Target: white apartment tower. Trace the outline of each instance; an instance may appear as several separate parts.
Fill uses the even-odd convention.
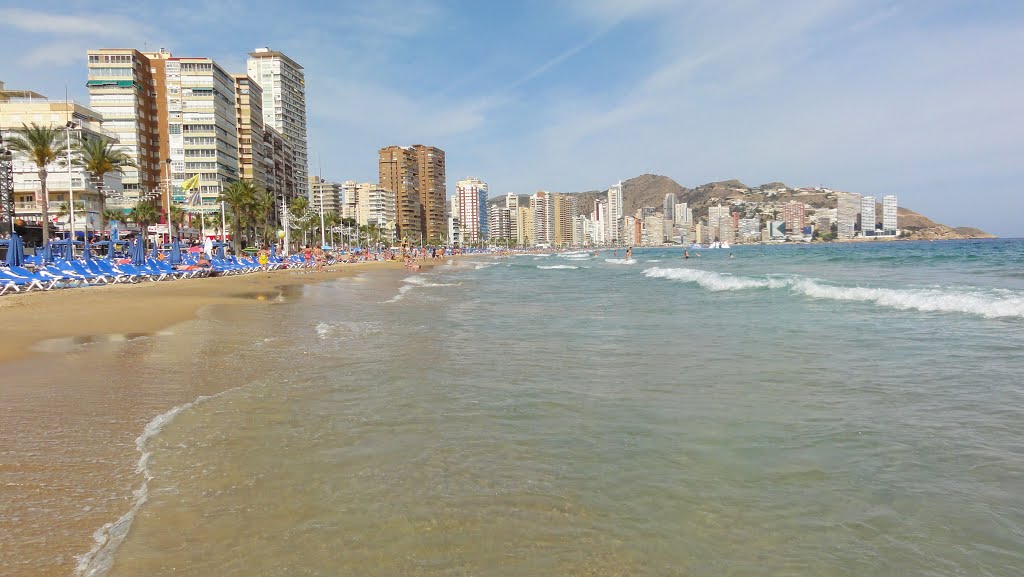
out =
[[[861,231],[863,236],[874,236],[876,231],[876,204],[874,196],[863,196],[861,199]]]
[[[859,194],[840,192],[837,195],[837,236],[841,239],[850,239],[854,238],[857,217],[860,213],[861,208],[860,203],[861,199]]]
[[[473,243],[480,242],[488,238],[488,216],[486,208],[486,203],[488,191],[488,184],[474,177],[468,177],[457,182],[456,191],[459,213],[460,235],[463,243]]]
[[[619,183],[610,187],[607,192],[608,208],[608,230],[606,239],[609,243],[618,244],[622,241],[623,207],[623,193],[621,181]]]
[[[678,199],[675,193],[666,193],[663,203],[663,216],[669,223],[674,222],[674,209],[678,202]]]
[[[897,219],[897,199],[895,195],[888,195],[883,198],[883,226],[884,234],[889,235],[895,235],[898,228]]]
[[[294,177],[296,194],[309,197],[307,125],[305,87],[303,67],[281,52],[264,47],[255,49],[249,56],[247,63],[247,74],[259,84],[263,91],[263,111],[265,124],[272,127],[282,134],[291,144],[294,155]]]
[[[554,195],[546,191],[540,191],[530,197],[530,207],[533,211],[534,235],[533,240],[535,245],[552,245],[554,241],[555,224],[554,219]]]
[[[674,208],[673,213],[673,220],[675,225],[680,227],[683,226],[689,226],[692,222],[692,209],[688,208],[688,203],[677,203]]]

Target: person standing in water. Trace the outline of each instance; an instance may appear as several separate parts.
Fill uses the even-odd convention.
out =
[[[625,258],[626,260],[630,260],[632,257],[632,247],[628,247],[626,251]]]
[[[690,259],[688,249],[684,249],[684,259]]]

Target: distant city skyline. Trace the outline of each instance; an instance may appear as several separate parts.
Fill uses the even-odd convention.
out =
[[[885,1],[783,2],[761,5],[702,2],[582,0],[535,4],[404,1],[207,4],[189,0],[138,10],[135,3],[108,3],[98,8],[87,3],[41,1],[25,8],[0,8],[0,48],[9,56],[0,77],[8,85],[62,99],[66,85],[70,98],[87,104],[85,50],[104,48],[166,49],[179,56],[213,58],[229,73],[244,72],[252,47],[269,46],[284,52],[304,67],[309,139],[309,171],[332,181],[377,181],[375,150],[396,143],[428,143],[446,151],[448,176],[485,175],[492,194],[605,189],[612,183],[646,173],[665,174],[687,187],[734,178],[753,185],[778,180],[793,186],[821,185],[880,198],[898,194],[901,204],[946,225],[978,227],[1001,236],[1024,236],[1018,215],[1024,206],[1017,188],[1024,177],[1024,132],[1017,102],[1024,82],[1019,63],[1024,60],[1024,4],[957,1],[911,5]],[[488,30],[487,34],[460,35],[461,30]],[[454,178],[447,181],[447,195],[454,194]]]

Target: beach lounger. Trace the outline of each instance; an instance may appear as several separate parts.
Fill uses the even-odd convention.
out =
[[[4,279],[14,282],[23,289],[30,290],[51,290],[58,282],[40,277],[21,267],[9,267],[3,270]]]

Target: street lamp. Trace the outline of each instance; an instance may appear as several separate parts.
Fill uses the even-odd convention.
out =
[[[79,126],[77,122],[69,121],[65,124],[66,135],[67,153],[68,157],[67,162],[67,171],[69,182],[69,190],[68,201],[69,213],[70,241],[75,240],[75,209],[73,195],[72,162],[71,131]],[[69,254],[73,254],[73,242],[69,243]],[[44,215],[44,219],[49,217]]]

